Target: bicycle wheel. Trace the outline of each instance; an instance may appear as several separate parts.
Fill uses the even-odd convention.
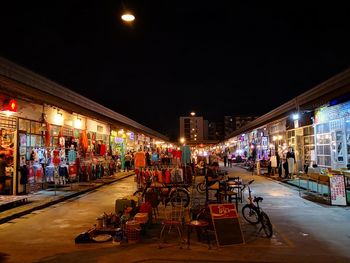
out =
[[[249,204],[246,204],[242,209],[242,214],[245,220],[251,224],[253,224],[254,225],[259,223],[259,218],[257,208],[254,207]]]
[[[174,206],[181,203],[184,207],[186,207],[188,206],[190,201],[190,197],[187,191],[186,191],[182,189],[177,189],[171,193],[170,196],[170,201],[172,205],[173,206]]]
[[[206,189],[206,187],[205,182],[200,182],[202,183],[197,184],[196,189],[198,192],[202,194],[205,193]]]
[[[261,212],[261,221],[264,232],[268,238],[271,238],[273,234],[272,225],[269,218],[265,212]]]

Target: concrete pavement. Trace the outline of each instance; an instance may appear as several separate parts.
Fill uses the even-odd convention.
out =
[[[228,168],[230,175],[240,176],[245,183],[254,178],[255,182],[251,186],[254,195],[262,196],[264,199],[261,205],[270,218],[274,229],[274,234],[271,239],[265,238],[263,234],[258,232],[258,228],[248,224],[240,218],[241,225],[245,243],[237,245],[218,247],[213,236],[212,249],[208,250],[207,245],[196,240],[194,232],[192,236],[190,249],[180,249],[175,239],[170,239],[168,244],[162,249],[158,249],[160,225],[153,225],[147,232],[147,236],[142,238],[140,242],[135,244],[116,245],[110,242],[106,243],[80,244],[74,245],[74,240],[65,240],[63,248],[57,247],[53,252],[47,252],[50,236],[45,239],[34,239],[38,234],[33,235],[29,240],[43,249],[41,259],[35,262],[140,262],[350,262],[350,253],[348,246],[350,239],[350,208],[325,205],[310,201],[299,196],[298,188],[261,176],[256,176],[238,167]],[[31,219],[18,219],[5,224],[0,228],[4,235],[11,236],[11,226],[16,227],[20,230],[26,228],[25,221]],[[30,218],[36,221],[44,220],[47,215],[43,213],[39,215],[34,215]],[[83,211],[87,210],[86,206],[79,208]],[[110,206],[112,210],[114,203],[110,202]],[[62,206],[61,213],[67,209]],[[11,260],[8,262],[23,262],[21,261]],[[60,228],[61,232],[65,233],[64,228]],[[122,181],[128,180],[132,185],[131,178]],[[239,204],[240,211],[243,204]],[[75,218],[74,213],[70,217]],[[68,227],[66,231],[71,231]]]
[[[66,200],[83,194],[94,190],[104,185],[109,184],[135,174],[132,170],[129,172],[121,172],[115,173],[111,176],[105,177],[89,182],[85,182],[68,184],[63,188],[52,188],[44,190],[39,191],[35,193],[22,196],[27,198],[27,203],[5,210],[0,212],[0,224],[4,223],[32,212],[55,204]]]

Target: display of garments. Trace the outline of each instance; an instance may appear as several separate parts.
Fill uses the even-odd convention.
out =
[[[44,149],[38,149],[37,151],[38,157],[38,161],[41,163],[45,163],[45,154],[46,156],[45,151]]]
[[[175,158],[179,158],[180,159],[182,155],[182,151],[180,150],[173,150],[173,157]]]
[[[76,180],[77,174],[77,166],[75,165],[69,165],[69,169],[68,167],[69,173],[69,177],[70,181],[72,181]]]
[[[58,142],[60,147],[65,147],[65,139],[62,135],[61,138],[60,136]]]
[[[41,165],[40,164],[36,164],[34,165],[33,166],[34,170],[34,174],[35,182],[40,183],[44,182],[43,181],[43,170]]]
[[[158,161],[158,155],[159,154],[156,153],[152,154],[152,161]]]
[[[58,172],[59,176],[68,178],[68,170],[66,165],[61,165],[63,166],[59,166]]]
[[[45,170],[46,180],[48,182],[53,182],[54,180],[54,174],[55,168],[52,164],[51,166],[46,166]]]
[[[77,156],[75,151],[73,150],[69,150],[68,155],[68,159],[69,163],[75,163],[76,159]]]
[[[181,149],[182,154],[181,155],[182,164],[190,164],[191,162],[191,153],[190,146],[186,145],[187,146],[182,146]]]
[[[134,158],[134,163],[135,167],[144,167],[146,166],[146,162],[145,158],[146,160],[145,153],[143,152],[136,152]]]
[[[88,147],[88,138],[85,130],[82,131],[81,141],[82,147],[84,151],[86,151]]]
[[[157,173],[158,182],[163,183],[163,175],[162,171],[158,170]]]
[[[53,160],[52,158],[52,163],[55,165],[59,165],[60,163],[60,155],[59,157],[60,151],[58,150],[53,150],[52,152]]]
[[[168,168],[165,172],[165,183],[167,184],[171,182],[171,175],[169,170]]]
[[[106,154],[107,152],[107,148],[105,144],[101,144],[100,147],[99,154],[102,156]]]
[[[28,182],[31,184],[33,184],[35,180],[34,177],[34,170],[33,166],[31,166],[29,167]]]

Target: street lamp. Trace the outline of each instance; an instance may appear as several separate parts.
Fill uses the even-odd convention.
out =
[[[190,114],[191,116],[195,116],[197,114],[195,112],[191,112]]]
[[[133,22],[135,20],[135,16],[129,13],[126,13],[122,15],[121,18],[123,21],[128,22]]]
[[[184,144],[185,142],[185,138],[181,137],[183,138],[180,138],[180,143]]]

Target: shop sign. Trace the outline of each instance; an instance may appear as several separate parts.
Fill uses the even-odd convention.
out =
[[[346,192],[344,176],[340,174],[337,174],[330,177],[330,184],[331,200],[331,204],[334,205],[344,205],[344,207],[347,203],[346,198]]]
[[[209,205],[211,216],[213,223],[217,242],[218,246],[237,244],[244,243],[243,235],[241,229],[236,208],[233,204],[212,204]]]
[[[315,112],[315,122],[316,124],[321,123],[328,122],[332,120],[343,118],[350,117],[350,102],[345,103],[329,107],[326,106],[318,108]]]
[[[115,137],[115,142],[118,143],[123,143],[123,138],[117,137]]]

